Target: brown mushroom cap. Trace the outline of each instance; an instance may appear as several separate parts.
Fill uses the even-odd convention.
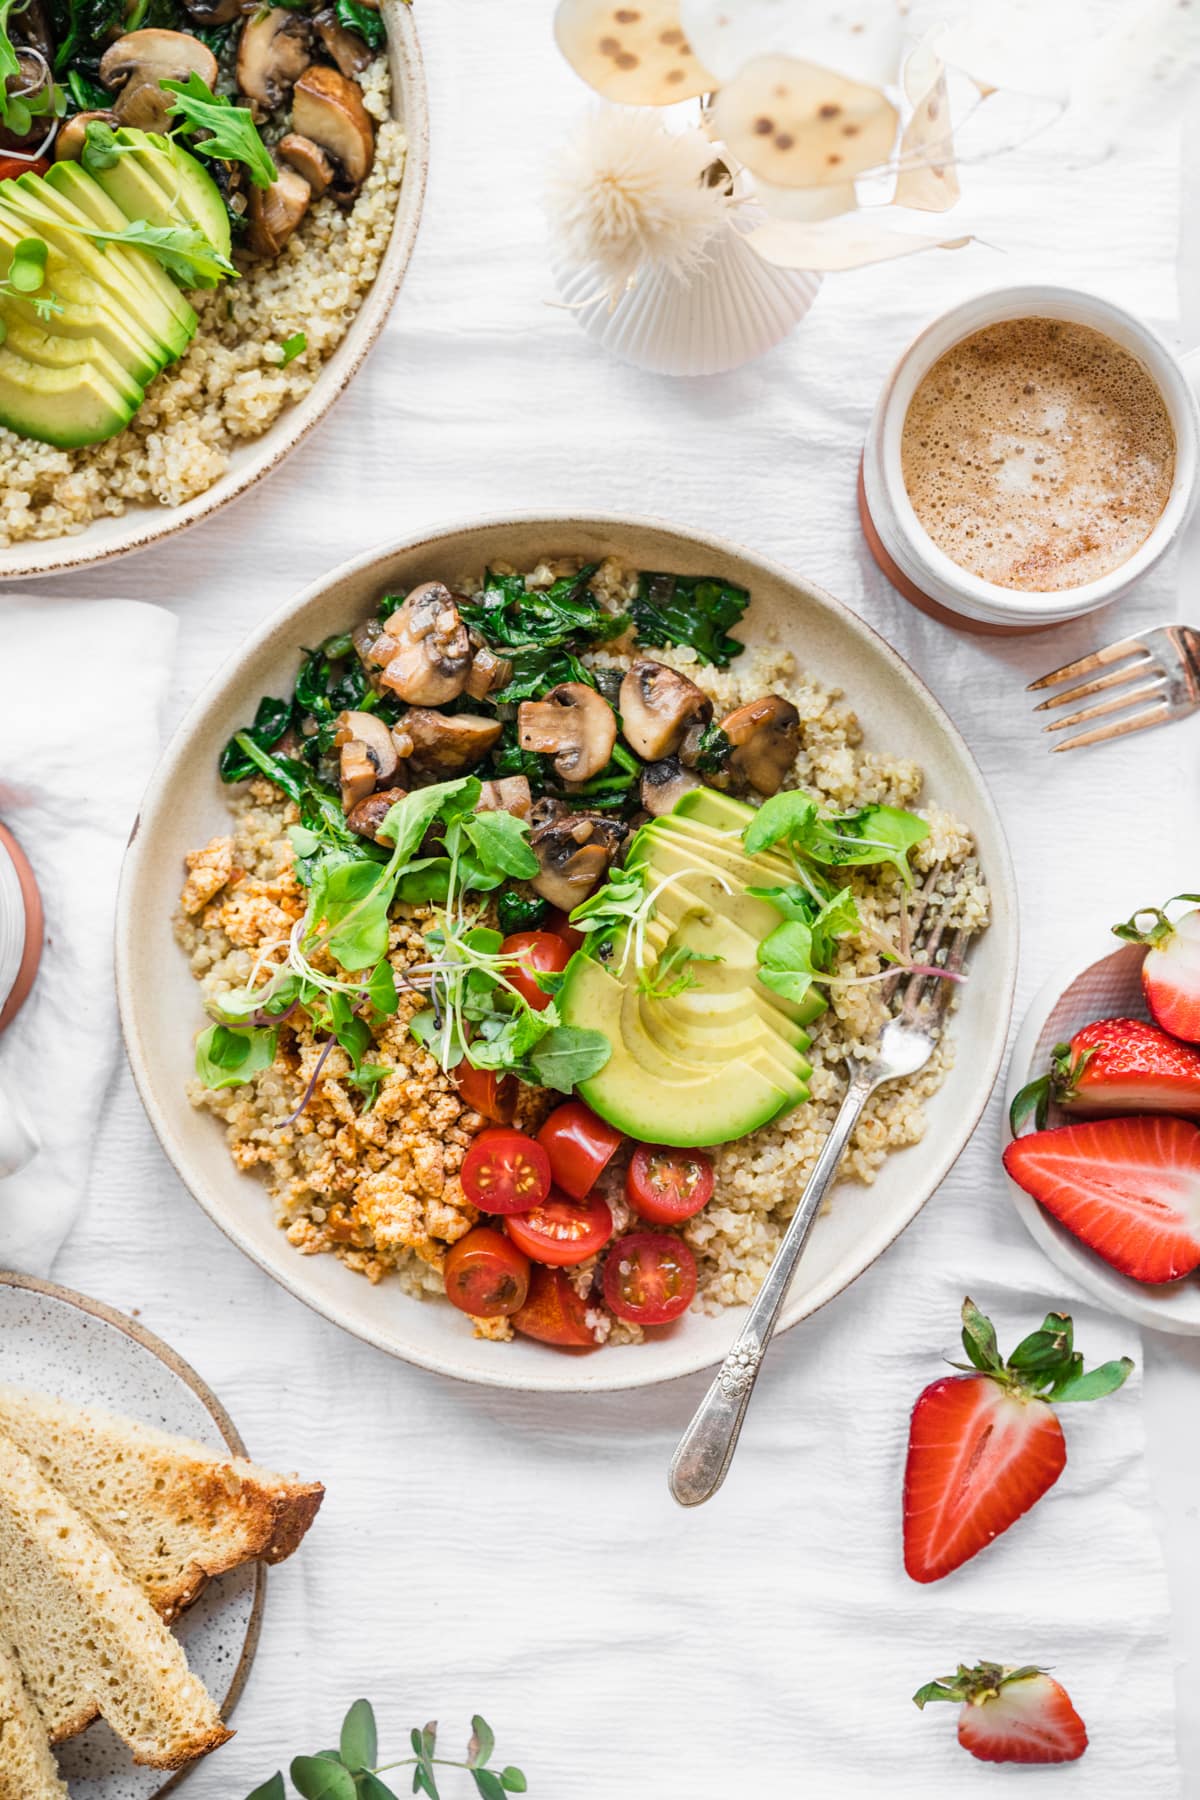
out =
[[[534,826],[529,841],[539,861],[539,873],[531,879],[532,889],[555,906],[568,912],[583,901],[603,878],[625,835],[625,827],[616,821],[596,815],[582,814],[562,809]]]
[[[650,815],[659,816],[672,812],[679,798],[686,792],[704,785],[699,776],[682,766],[678,758],[673,757],[647,765],[642,774],[640,792],[642,806]]]
[[[250,225],[248,246],[255,254],[270,257],[278,255],[302,219],[312,198],[310,186],[295,169],[285,165],[278,170],[277,179],[266,188],[252,185],[247,210]]]
[[[369,647],[369,659],[378,665],[384,659],[379,683],[413,706],[438,707],[457,697],[465,688],[471,660],[469,636],[461,621],[453,594],[441,582],[431,581],[414,588]]]
[[[608,765],[616,739],[616,716],[606,700],[594,689],[581,682],[567,682],[552,688],[541,701],[522,702],[518,710],[518,739],[521,749],[555,755],[554,767],[561,779],[571,782],[584,782]]]
[[[55,160],[78,160],[84,148],[88,126],[93,123],[103,123],[115,128],[120,124],[115,112],[103,110],[78,112],[60,125],[55,142]]]
[[[800,748],[800,718],[796,707],[778,695],[767,695],[741,706],[720,721],[720,727],[731,744],[729,766],[732,773],[766,796],[777,793]]]
[[[294,86],[292,123],[295,132],[312,140],[327,152],[340,172],[333,191],[337,198],[346,200],[355,194],[372,167],[374,152],[374,126],[364,107],[361,89],[338,70],[318,64],[307,69]]]
[[[346,823],[351,830],[378,841],[377,832],[394,804],[405,797],[406,789],[399,785],[393,785],[361,799],[351,807],[346,816]]]
[[[502,725],[499,720],[465,713],[447,714],[432,709],[412,707],[394,729],[391,736],[399,754],[411,759],[413,766],[423,772],[453,774],[474,766],[489,752],[501,735]]]
[[[670,755],[677,749],[690,724],[711,718],[712,704],[696,685],[677,671],[659,662],[641,658],[631,666],[622,680],[619,701],[623,735],[638,756],[652,763]]]
[[[341,746],[339,770],[342,810],[347,813],[360,801],[375,791],[379,777],[377,768],[366,745],[357,739],[350,739]]]
[[[477,811],[506,811],[521,819],[530,819],[532,805],[532,798],[528,779],[523,776],[512,776],[483,782],[477,805]]]
[[[312,22],[325,50],[342,74],[351,80],[356,80],[372,62],[375,54],[361,36],[342,25],[333,8],[327,8],[316,14]]]
[[[307,181],[314,199],[319,199],[334,182],[335,172],[329,158],[321,147],[297,133],[287,133],[275,147],[276,161],[282,160],[289,164]]]
[[[209,88],[214,89],[219,69],[214,55],[199,39],[188,33],[151,27],[136,30],[117,39],[104,53],[99,66],[100,80],[109,90],[119,92],[113,110],[122,125],[154,132],[166,131],[175,96],[160,87],[162,80],[186,81],[191,73],[198,74]]]
[[[242,29],[237,56],[237,78],[240,91],[261,112],[270,112],[283,105],[294,84],[309,66],[312,59],[310,22],[306,15],[280,7],[270,7],[250,15]]]
[[[334,738],[335,746],[341,747],[353,741],[363,744],[372,758],[379,781],[387,781],[395,774],[399,755],[387,724],[375,714],[350,709],[338,715]]]
[[[198,26],[206,28],[231,22],[240,16],[244,10],[242,0],[184,0],[184,5],[190,19]]]

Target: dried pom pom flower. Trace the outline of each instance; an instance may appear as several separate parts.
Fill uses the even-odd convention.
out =
[[[559,258],[575,266],[590,265],[596,270],[599,288],[614,303],[642,272],[652,270],[685,280],[704,264],[709,241],[729,222],[730,200],[725,184],[711,184],[703,178],[716,159],[712,143],[698,130],[667,132],[655,114],[614,108],[595,111],[563,152],[546,198]]]

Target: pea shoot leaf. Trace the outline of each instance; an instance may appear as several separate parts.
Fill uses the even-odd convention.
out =
[[[557,1024],[552,1027],[530,1051],[529,1060],[540,1084],[569,1094],[577,1084],[589,1078],[606,1065],[612,1055],[612,1046],[605,1033]]]
[[[929,828],[926,822],[913,814],[890,806],[874,805],[848,816],[826,822],[806,851],[815,860],[833,866],[865,865],[887,863],[895,867],[906,885],[911,885],[912,877],[908,859],[910,851],[929,837]]]
[[[196,1073],[207,1089],[216,1090],[243,1085],[274,1061],[278,1032],[273,1028],[234,1029],[216,1022],[199,1035],[196,1045]]]
[[[176,130],[189,138],[189,147],[193,153],[218,160],[241,162],[246,166],[255,185],[266,189],[277,179],[277,170],[249,109],[233,105],[227,97],[215,95],[198,74],[193,70],[185,81],[163,80],[160,85],[174,96],[170,114],[183,120]]]

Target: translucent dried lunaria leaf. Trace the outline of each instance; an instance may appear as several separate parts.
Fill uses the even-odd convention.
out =
[[[835,184],[820,188],[782,188],[757,177],[753,186],[753,195],[773,217],[804,222],[814,222],[829,219],[856,210],[858,203],[855,183]]]
[[[799,188],[844,184],[860,173],[888,161],[894,146],[898,120],[896,109],[880,89],[848,79],[811,63],[787,57],[772,56],[754,59],[715,97],[712,122],[717,135],[754,174],[777,186]]]
[[[750,59],[773,53],[803,58],[855,80],[879,87],[898,83],[903,33],[902,11],[896,0],[774,0],[679,0],[680,21],[697,55],[716,77],[715,86],[731,81]]]
[[[950,101],[944,65],[930,45],[922,43],[914,50],[905,67],[905,89],[914,110],[902,134],[899,159],[900,169],[892,203],[918,210],[939,211],[950,209],[959,199],[961,191],[954,160]]]
[[[561,0],[555,16],[555,35],[560,49],[577,73],[603,97],[621,104],[663,106],[710,91],[716,84],[710,74],[699,64],[680,23],[677,0],[636,0],[631,4],[614,4],[612,0]]]
[[[860,214],[811,225],[774,219],[746,234],[745,242],[766,261],[777,267],[818,272],[836,272],[903,257],[933,248],[958,249],[971,241],[968,236],[932,237],[890,231],[884,226]]]

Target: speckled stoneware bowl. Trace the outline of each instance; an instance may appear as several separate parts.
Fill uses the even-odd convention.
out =
[[[129,1319],[70,1290],[10,1273],[0,1273],[0,1381],[60,1395],[78,1404],[94,1405],[241,1456],[247,1452],[229,1416],[193,1370],[161,1341]],[[174,1627],[192,1666],[228,1719],[245,1683],[257,1644],[266,1578],[261,1565],[253,1564],[212,1581]],[[73,1800],[148,1800],[176,1789],[187,1775],[134,1767],[127,1749],[99,1722],[58,1750],[59,1765]]]
[[[379,0],[387,24],[394,116],[404,123],[408,145],[406,167],[389,245],[376,279],[340,345],[303,399],[286,409],[263,437],[239,444],[232,452],[229,469],[211,488],[180,506],[130,507],[122,516],[98,519],[77,535],[0,547],[0,580],[55,574],[78,569],[148,547],[213,514],[276,469],[295,446],[320,422],[355,376],[381,332],[400,289],[413,251],[425,192],[429,150],[428,97],[413,8],[402,0]]]
[[[1053,1048],[1096,1019],[1121,1016],[1149,1019],[1140,978],[1146,947],[1121,943],[1099,925],[1085,936],[1086,955],[1051,975],[1032,1003],[1016,1039],[1009,1068],[1006,1103],[1009,1107],[1023,1085],[1046,1071]],[[1200,1273],[1171,1284],[1147,1285],[1120,1274],[1053,1219],[1030,1195],[1009,1179],[1008,1186],[1023,1223],[1054,1264],[1110,1311],[1151,1329],[1180,1335],[1200,1336]],[[1067,1114],[1054,1112],[1050,1124],[1068,1124]]]
[[[971,1134],[992,1090],[1005,1046],[1017,956],[1017,915],[1010,860],[999,819],[977,766],[953,724],[910,669],[877,635],[832,597],[791,573],[721,540],[650,522],[591,516],[511,519],[449,528],[357,559],[319,581],[256,630],[205,690],[180,727],[153,777],[124,867],[118,904],[116,956],[119,1001],[127,1049],[139,1091],[165,1151],[196,1198],[235,1243],[298,1297],[341,1326],[395,1355],[460,1378],[520,1389],[583,1391],[641,1386],[700,1370],[723,1357],[740,1323],[736,1309],[714,1318],[692,1314],[652,1343],[574,1357],[527,1340],[502,1345],[473,1339],[466,1321],[447,1304],[417,1302],[387,1280],[375,1287],[330,1256],[300,1257],[273,1223],[270,1201],[254,1178],[234,1170],[219,1122],[190,1106],[186,1093],[201,1014],[198,991],[171,933],[186,852],[228,828],[227,799],[216,774],[217,752],[267,692],[288,692],[303,647],[370,615],[378,595],[436,576],[461,579],[502,558],[525,569],[547,555],[618,556],[634,567],[724,576],[750,589],[753,602],[737,633],[751,647],[771,641],[793,646],[806,668],[827,684],[843,687],[863,722],[867,744],[917,759],[927,773],[927,794],[973,824],[994,901],[994,922],[974,954],[972,983],[956,1017],[957,1063],[931,1105],[925,1140],[891,1157],[873,1187],[842,1185],[818,1224],[784,1310],[783,1326],[795,1324],[837,1295],[886,1249],[944,1178]]]

